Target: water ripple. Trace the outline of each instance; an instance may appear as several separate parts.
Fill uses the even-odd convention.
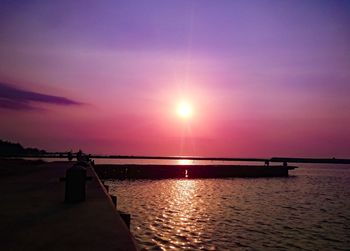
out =
[[[188,179],[176,180],[110,181],[111,191],[118,196],[118,208],[132,213],[132,223],[131,230],[144,250],[284,250],[288,249],[303,250],[348,250],[350,246],[350,237],[348,233],[350,229],[350,169],[337,170],[302,168],[291,178],[261,179],[204,179],[192,180]]]

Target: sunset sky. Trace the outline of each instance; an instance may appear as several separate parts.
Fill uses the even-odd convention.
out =
[[[191,0],[107,1],[0,1],[0,138],[53,151],[61,151],[82,149],[87,152],[108,154],[185,155],[258,157],[289,156],[350,157],[350,1],[233,1]]]

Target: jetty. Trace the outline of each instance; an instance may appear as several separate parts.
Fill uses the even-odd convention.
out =
[[[266,177],[289,177],[289,171],[299,167],[289,165],[289,163],[302,163],[325,164],[350,164],[350,159],[322,158],[299,158],[283,157],[261,158],[218,157],[181,156],[144,156],[122,155],[92,155],[91,158],[95,159],[99,159],[156,160],[183,160],[219,162],[225,162],[225,164],[187,164],[183,165],[159,164],[104,164],[96,165],[95,169],[101,178],[106,179],[112,178],[119,179],[152,179],[175,178],[218,178],[241,177],[251,178]],[[251,163],[242,165],[232,164],[236,162]]]
[[[222,178],[237,177],[246,178],[269,177],[288,177],[288,171],[298,167],[293,166],[285,166],[281,165],[277,166],[251,165],[199,165],[195,164],[187,165],[162,165],[158,164],[154,165],[148,164],[114,164],[108,165],[101,164],[94,167],[99,176],[103,179],[160,179],[175,178],[179,179],[188,178]]]
[[[129,251],[138,250],[136,243],[128,228],[117,211],[112,201],[95,172],[90,166],[86,168],[87,175],[92,179],[86,183],[86,201],[79,203],[64,203],[65,195],[65,183],[59,180],[65,176],[67,169],[72,166],[73,162],[32,163],[28,161],[0,159],[1,163],[0,174],[0,199],[1,203],[0,214],[1,219],[0,230],[0,236],[1,250],[55,250],[59,251],[66,250],[112,250]],[[11,161],[19,161],[12,167]]]
[[[298,168],[295,166],[289,166],[285,158],[273,158],[269,159],[265,158],[246,158],[212,157],[184,156],[138,156],[116,155],[103,156],[99,155],[94,155],[90,158],[99,159],[129,159],[158,160],[185,160],[215,162],[219,161],[226,163],[216,164],[136,164],[101,164],[94,166],[95,170],[102,179],[142,179],[193,178],[227,178],[234,177],[247,178],[270,177],[289,177],[289,171]],[[245,164],[241,165],[231,164],[235,162],[248,162],[251,164]],[[270,162],[279,162],[279,165],[270,165]]]

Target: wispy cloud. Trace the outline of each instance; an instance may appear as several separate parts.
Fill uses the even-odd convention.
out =
[[[29,110],[38,109],[32,105],[33,102],[37,102],[50,104],[65,105],[65,106],[72,105],[81,105],[82,103],[63,97],[59,96],[49,95],[41,93],[20,89],[10,85],[10,84],[0,82],[0,108],[6,109],[19,110]]]

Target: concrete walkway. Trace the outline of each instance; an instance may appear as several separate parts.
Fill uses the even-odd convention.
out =
[[[59,177],[63,177],[67,168],[73,164],[63,163],[47,163],[35,172],[23,175],[0,177],[0,250],[6,251],[27,250],[75,250],[106,250],[123,250],[128,251],[137,250],[135,242],[128,229],[115,210],[96,177],[87,183],[87,201],[82,203],[69,205],[63,203],[64,197],[64,182],[59,182]],[[94,176],[93,170],[88,170],[88,175]]]

